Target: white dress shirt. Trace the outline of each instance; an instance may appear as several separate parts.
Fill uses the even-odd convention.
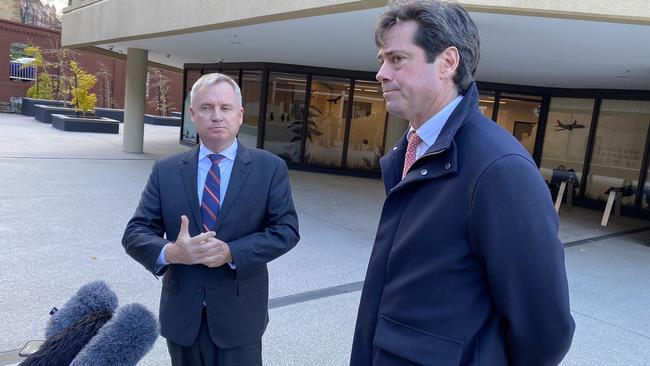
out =
[[[449,117],[457,106],[462,101],[463,96],[459,95],[440,111],[429,119],[416,130],[411,125],[407,134],[407,141],[413,132],[417,130],[417,135],[421,138],[422,142],[417,146],[416,153],[416,160],[420,158],[435,142]]]

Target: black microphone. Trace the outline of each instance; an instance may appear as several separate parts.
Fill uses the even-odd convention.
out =
[[[86,315],[94,311],[103,310],[114,312],[118,305],[118,300],[116,295],[108,286],[104,281],[95,281],[82,286],[73,297],[68,300],[61,310],[55,312],[52,316],[46,328],[46,339],[54,338],[54,336],[73,324]]]
[[[26,366],[69,365],[75,357],[83,348],[97,333],[100,328],[112,318],[112,311],[104,309],[89,312],[72,324],[45,341],[37,352],[33,353],[19,365]]]
[[[101,328],[97,334],[79,353],[69,366],[134,366],[150,351],[159,334],[158,319],[141,304],[133,303],[120,308],[112,319]]]

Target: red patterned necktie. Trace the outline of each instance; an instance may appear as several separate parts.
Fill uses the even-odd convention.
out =
[[[210,154],[209,157],[212,162],[212,165],[207,174],[204,187],[201,203],[201,210],[203,221],[203,228],[205,232],[214,230],[219,214],[221,204],[220,199],[220,172],[218,164],[224,157],[218,154]]]
[[[416,151],[418,146],[422,140],[414,130],[410,135],[409,139],[406,152],[405,157],[404,167],[402,175],[402,180],[406,176],[409,170],[416,160]]]

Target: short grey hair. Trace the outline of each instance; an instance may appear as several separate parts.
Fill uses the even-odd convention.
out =
[[[190,94],[190,105],[192,105],[192,101],[194,100],[196,93],[200,89],[204,87],[209,86],[215,85],[222,82],[225,82],[231,85],[235,93],[236,99],[240,103],[239,107],[243,106],[241,90],[237,83],[229,76],[219,73],[210,73],[202,76],[196,81],[192,87]]]
[[[466,90],[473,80],[478,65],[480,54],[480,43],[478,30],[468,13],[461,5],[437,0],[394,0],[388,4],[389,9],[381,16],[375,32],[375,40],[377,47],[382,47],[384,43],[384,33],[397,22],[413,20],[419,25],[412,42],[424,50],[427,57],[427,62],[433,63],[439,54],[447,48],[453,46],[458,49],[460,57],[459,64],[454,77],[454,81],[461,91]]]

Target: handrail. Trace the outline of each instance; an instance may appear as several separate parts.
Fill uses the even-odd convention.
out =
[[[24,65],[17,61],[10,60],[10,76],[9,74],[10,79],[14,80],[35,81],[37,76],[37,71],[35,67],[31,66],[23,67]]]

